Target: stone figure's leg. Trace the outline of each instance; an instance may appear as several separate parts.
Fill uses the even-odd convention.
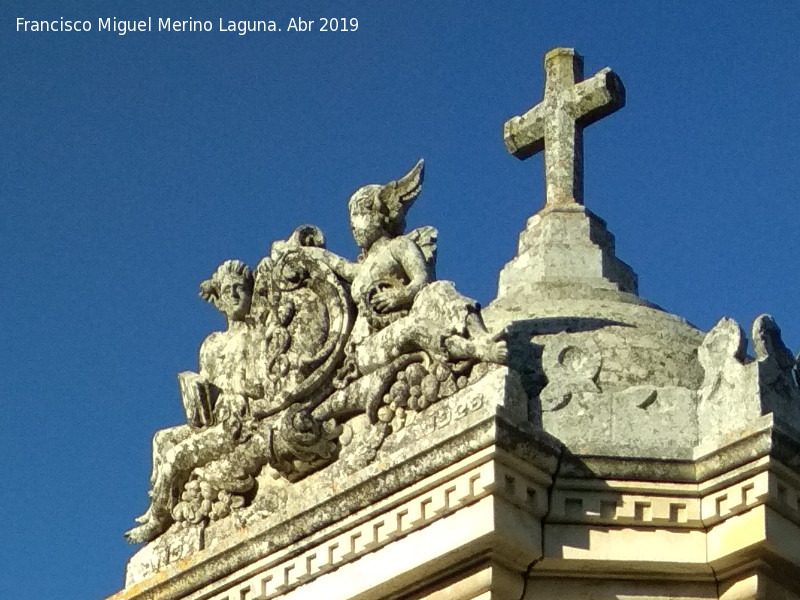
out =
[[[158,431],[154,435],[152,443],[152,456],[153,462],[150,480],[150,490],[148,494],[151,499],[147,510],[134,520],[141,524],[124,534],[132,544],[151,540],[161,532],[155,525],[161,522],[159,515],[164,510],[160,510],[155,499],[157,495],[156,490],[158,482],[163,479],[162,472],[165,468],[165,463],[168,459],[167,455],[170,449],[184,441],[192,434],[193,428],[187,424]]]
[[[452,336],[446,340],[445,344],[451,352],[461,351],[456,349],[459,345],[463,346],[463,350],[472,354],[460,358],[476,358],[483,361],[504,364],[507,359],[507,348],[505,340],[499,338],[504,332],[494,336],[488,331],[479,312],[475,310],[468,313],[465,320],[465,326],[468,340],[457,336]],[[461,340],[472,343],[465,346]]]
[[[397,373],[403,370],[410,364],[424,361],[421,351],[403,355],[370,373],[355,380],[344,389],[338,390],[329,396],[312,411],[313,417],[318,421],[324,422],[334,418],[337,423],[343,423],[354,417],[367,411],[370,406],[381,401],[389,386],[386,382],[393,382]]]
[[[154,439],[154,450],[158,446],[160,454],[154,474],[150,495],[151,499],[149,509],[137,520],[141,525],[127,532],[126,537],[132,542],[136,543],[151,540],[165,531],[173,521],[171,510],[178,500],[182,490],[194,469],[204,465],[232,450],[236,442],[224,431],[222,425],[200,430],[189,430],[179,442],[168,448],[170,435],[161,435],[157,443]]]
[[[481,317],[479,306],[475,301],[462,295],[450,281],[434,281],[428,285],[419,293],[407,318],[413,319],[429,330],[437,332],[444,340],[440,342],[449,358],[457,360],[476,359],[489,362],[504,363],[506,359],[506,343],[491,335],[486,328]]]
[[[368,374],[388,364],[401,355],[420,350],[425,350],[434,355],[443,355],[446,350],[442,342],[449,332],[444,332],[435,322],[408,316],[399,319],[378,332],[365,339],[356,349],[356,361],[362,374]]]
[[[152,445],[152,453],[153,463],[150,480],[151,489],[155,483],[157,476],[168,450],[184,440],[192,433],[193,429],[188,424],[158,431],[154,434]]]
[[[253,485],[253,478],[269,460],[270,453],[269,434],[269,426],[262,422],[263,430],[256,432],[246,440],[238,443],[227,453],[221,457],[207,462],[201,467],[193,471],[195,477],[210,484],[214,488],[234,494],[241,494],[250,490]]]

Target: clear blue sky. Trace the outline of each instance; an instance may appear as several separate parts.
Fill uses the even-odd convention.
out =
[[[501,140],[502,123],[540,101],[543,53],[555,46],[573,46],[585,56],[587,76],[608,65],[620,75],[628,91],[627,107],[586,130],[586,205],[605,219],[617,238],[618,255],[638,271],[642,295],[707,330],[722,316],[735,317],[746,330],[762,311],[774,314],[791,349],[800,347],[798,261],[800,154],[798,113],[800,4],[793,0],[770,2],[476,2],[200,1],[187,4],[157,2],[6,0],[0,8],[0,275],[7,291],[0,296],[0,366],[4,378],[0,432],[0,598],[100,599],[120,588],[131,548],[121,534],[146,507],[152,432],[183,420],[175,373],[196,367],[196,350],[206,334],[224,325],[221,317],[197,296],[198,284],[225,258],[240,258],[252,265],[300,222],[322,226],[332,250],[351,257],[356,253],[347,228],[346,199],[361,184],[393,180],[423,156],[427,162],[425,189],[409,216],[409,225],[432,224],[440,230],[439,274],[482,303],[494,298],[498,270],[513,256],[518,234],[543,201],[541,157],[521,163],[507,154]],[[123,36],[96,30],[99,17],[126,19],[169,17],[209,19],[275,19],[284,29],[290,18],[355,17],[360,23],[356,32],[204,33],[133,33]],[[16,19],[59,19],[91,20],[89,33],[17,33]]]

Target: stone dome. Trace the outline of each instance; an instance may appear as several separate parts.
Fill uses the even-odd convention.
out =
[[[565,443],[573,453],[589,454],[647,456],[666,458],[688,458],[699,441],[697,410],[704,371],[697,354],[705,334],[680,318],[639,297],[635,272],[614,255],[614,239],[600,218],[581,207],[577,210],[543,210],[532,217],[520,238],[518,255],[501,271],[497,298],[484,309],[484,317],[491,331],[506,330],[509,346],[509,366],[520,374],[529,399],[530,418]]]

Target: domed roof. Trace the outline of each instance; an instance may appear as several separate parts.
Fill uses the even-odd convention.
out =
[[[532,419],[566,444],[573,453],[688,458],[699,440],[697,409],[704,371],[698,359],[698,349],[705,334],[682,319],[637,296],[636,273],[614,255],[614,239],[601,219],[582,207],[565,210],[545,209],[532,217],[520,238],[518,255],[501,272],[497,298],[483,311],[490,330],[507,330],[510,367],[520,373],[529,398],[529,412]]]
[[[689,458],[699,439],[698,416],[699,393],[705,373],[697,355],[704,336],[697,328],[637,297],[637,277],[631,268],[615,256],[614,240],[604,221],[583,207],[583,128],[625,106],[626,92],[618,76],[607,68],[584,80],[582,57],[571,48],[556,48],[547,53],[544,60],[545,82],[543,100],[521,115],[512,117],[504,125],[504,141],[509,153],[522,160],[544,150],[545,207],[530,218],[520,237],[517,255],[501,270],[497,297],[483,313],[490,328],[507,332],[510,369],[519,372],[529,399],[529,417],[565,443],[572,452],[618,456]]]

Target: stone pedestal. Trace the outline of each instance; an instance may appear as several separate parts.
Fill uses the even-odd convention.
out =
[[[524,305],[537,300],[556,297],[575,299],[591,294],[618,297],[614,292],[638,294],[637,276],[629,266],[615,256],[615,238],[608,230],[604,221],[582,206],[572,204],[543,209],[529,218],[525,229],[519,236],[517,255],[500,271],[497,298],[493,303]]]

